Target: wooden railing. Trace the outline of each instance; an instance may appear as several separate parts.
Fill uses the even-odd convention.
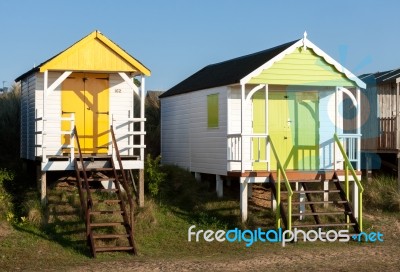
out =
[[[342,155],[344,160],[345,180],[345,191],[347,200],[349,200],[349,171],[354,180],[354,181],[358,188],[358,220],[361,232],[362,230],[363,225],[362,218],[362,194],[364,190],[364,189],[352,165],[342,144],[339,138],[335,133],[334,135],[334,139]]]
[[[115,153],[118,163],[122,177],[122,185],[127,195],[128,200],[130,208],[130,221],[132,233],[132,237],[133,236],[134,216],[134,205],[132,196],[130,192],[129,188],[125,171],[124,171],[122,162],[114,131],[113,126],[111,126],[110,129],[112,140],[113,148],[115,149]],[[114,171],[116,171],[114,165]],[[115,172],[115,176],[117,177],[117,175]],[[118,181],[115,182],[119,182],[119,179]]]
[[[379,137],[378,148],[381,149],[389,149],[391,150],[396,149],[396,135],[397,131],[396,124],[396,117],[387,117],[385,118],[378,118],[379,120]]]
[[[271,173],[270,177],[273,184],[275,188],[276,194],[275,196],[277,205],[276,210],[277,210],[276,215],[276,227],[279,228],[281,227],[281,218],[283,217],[286,222],[286,229],[291,230],[292,224],[292,200],[293,190],[292,190],[284,168],[278,156],[277,152],[273,143],[270,137],[266,137],[270,146],[272,153],[276,160],[277,166],[277,178],[276,183]],[[288,209],[287,217],[286,215],[281,215],[282,210],[281,201],[281,182],[282,178],[287,191],[288,203],[287,209]]]
[[[82,170],[84,182],[86,190],[86,204],[84,200],[85,199],[82,199],[84,204],[83,208],[85,209],[86,231],[87,238],[91,245],[92,250],[94,247],[94,242],[92,233],[90,229],[90,213],[93,209],[93,200],[88,181],[86,165],[84,164],[82,152],[81,150],[79,138],[76,127],[74,127],[74,132],[76,139],[78,150],[80,166]],[[78,167],[77,171],[79,172],[79,165],[77,165]],[[83,198],[83,195],[80,197]]]
[[[51,136],[60,137],[64,135],[69,135],[70,143],[68,144],[61,145],[61,150],[65,149],[69,150],[69,159],[72,164],[75,158],[75,141],[74,137],[75,127],[75,112],[63,113],[65,114],[69,114],[69,117],[51,118],[47,118],[39,117],[36,112],[35,123],[35,155],[42,155],[42,162],[48,162],[47,155],[57,155],[55,154],[49,154],[49,149],[53,147],[49,145],[47,137]],[[61,130],[54,133],[50,133],[51,129],[46,129],[46,123],[49,121],[53,121],[60,122],[62,128],[61,122],[68,122],[71,124],[69,125],[70,129],[68,130]],[[53,148],[59,150],[60,146],[57,145]],[[39,142],[39,136],[41,136],[41,142]],[[42,152],[38,152],[38,148],[40,148]],[[41,124],[41,127],[38,125]]]
[[[126,127],[128,128],[122,130],[124,131],[116,138],[120,143],[122,139],[127,138],[127,144],[120,144],[119,152],[126,152],[127,154],[132,156],[137,155],[141,161],[144,161],[144,150],[146,147],[144,140],[145,133],[143,125],[147,118],[117,118],[114,116],[112,116],[112,126],[115,130],[113,132],[115,137],[117,131],[122,128]],[[135,136],[140,136],[140,144],[135,144]],[[140,123],[140,130],[135,129],[135,124]],[[136,151],[139,150],[139,152]]]

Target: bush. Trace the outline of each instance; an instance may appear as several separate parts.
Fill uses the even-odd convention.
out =
[[[161,157],[159,156],[153,160],[150,154],[148,154],[146,158],[145,165],[145,181],[146,179],[148,185],[148,189],[150,193],[153,197],[157,197],[159,195],[161,183],[165,180],[166,176],[166,174],[162,171],[160,167],[160,163]]]
[[[11,211],[12,205],[12,198],[10,194],[7,191],[5,187],[5,183],[8,182],[12,182],[14,178],[14,174],[10,171],[6,169],[0,169],[0,217],[7,217],[7,219],[14,216],[13,215]]]

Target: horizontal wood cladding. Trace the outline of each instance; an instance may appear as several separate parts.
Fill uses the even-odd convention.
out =
[[[253,77],[250,81],[250,83],[259,84],[263,83],[274,84],[301,85],[316,86],[355,86],[356,84],[347,78],[346,75],[336,70],[336,68],[328,63],[321,57],[315,54],[312,49],[308,48],[305,51],[302,47],[297,49],[292,53],[285,56],[282,60],[278,61],[268,68],[264,70],[257,76]]]
[[[227,171],[226,167],[227,103],[227,87],[218,87],[185,94],[162,98],[161,102],[162,150],[162,159],[164,164],[173,164],[194,172],[225,175]],[[218,114],[219,120],[218,127],[208,128],[207,103],[207,95],[218,94]]]

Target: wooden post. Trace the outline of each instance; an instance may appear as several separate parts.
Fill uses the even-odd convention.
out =
[[[143,169],[139,169],[139,207],[144,207],[144,171]]]
[[[217,196],[220,198],[224,197],[223,196],[223,181],[220,175],[216,175],[216,188]]]
[[[41,190],[41,165],[39,162],[36,166],[35,173],[36,171],[37,190],[40,192]]]
[[[324,201],[329,201],[329,191],[328,193],[329,187],[329,182],[330,181],[327,180],[323,181],[323,187],[324,191],[323,195]],[[323,204],[324,208],[326,208],[330,205],[327,203],[325,203]]]
[[[253,187],[253,183],[248,183],[248,197],[251,198],[252,196],[252,190],[253,192],[252,187]]]
[[[306,201],[306,195],[304,192],[304,188],[302,184],[300,182],[299,187],[299,189],[297,189],[303,193],[300,193],[299,196],[299,201],[301,204],[299,206],[299,213],[302,214],[306,213],[305,212],[305,206],[304,202]],[[304,216],[302,215],[299,218],[299,220],[303,220],[304,218]]]
[[[398,174],[397,172],[398,176],[397,178],[398,184],[398,190],[400,193],[400,153],[397,153],[397,164]]]
[[[395,114],[396,120],[396,149],[399,149],[400,147],[400,117],[399,119],[400,111],[400,77],[396,79],[397,87],[397,93],[396,95],[397,103],[396,116]],[[398,178],[397,176],[398,184],[398,190],[400,193],[400,153],[397,154],[398,172]]]
[[[240,179],[240,209],[242,222],[246,222],[248,217],[248,191],[247,193],[248,188],[246,178],[242,177]]]
[[[40,190],[41,194],[41,202],[42,206],[46,206],[47,202],[47,193],[46,188],[47,190],[46,172],[45,171],[41,171],[41,177],[40,182],[41,186]]]

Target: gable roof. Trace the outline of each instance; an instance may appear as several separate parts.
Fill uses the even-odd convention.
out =
[[[370,84],[376,84],[383,83],[396,82],[396,78],[400,78],[400,68],[396,68],[396,69],[380,72],[372,73],[368,73],[360,75],[359,78],[365,81]]]
[[[14,80],[17,82],[33,73],[38,72],[38,71],[43,72],[47,70],[75,70],[70,65],[66,64],[71,56],[78,57],[86,52],[79,52],[80,50],[85,49],[85,46],[91,42],[96,42],[98,47],[103,47],[110,55],[112,54],[118,57],[122,62],[126,64],[132,72],[137,71],[145,75],[149,76],[151,73],[149,69],[147,68],[140,62],[129,54],[115,43],[102,34],[100,31],[96,30],[91,33],[85,37],[75,43],[63,51],[54,56],[28,71]],[[90,64],[93,63],[93,60],[86,60],[86,63]],[[87,49],[87,52],[90,52],[90,49]]]
[[[276,62],[284,58],[285,55],[289,54],[299,47],[303,46],[311,48],[317,55],[322,57],[328,63],[334,66],[337,71],[344,74],[347,78],[355,82],[360,88],[365,88],[365,83],[358,78],[306,38],[306,32],[304,38],[283,44],[277,46],[263,51],[207,66],[163,93],[160,98],[186,93],[209,88],[230,85],[240,83],[247,83],[252,77],[261,73],[261,71],[270,67]]]
[[[262,65],[294,44],[299,40],[297,40],[255,53],[209,65],[200,70],[188,78],[179,83],[162,94],[159,98],[181,94],[203,89],[240,83],[240,80]]]

